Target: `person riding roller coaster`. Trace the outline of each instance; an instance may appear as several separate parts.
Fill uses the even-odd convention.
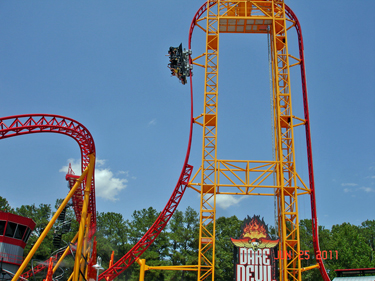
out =
[[[171,75],[177,77],[184,86],[187,82],[187,79],[190,75],[189,56],[189,52],[185,50],[182,49],[182,44],[180,44],[179,47],[170,47],[168,52],[169,56],[169,62],[168,67],[171,71]]]

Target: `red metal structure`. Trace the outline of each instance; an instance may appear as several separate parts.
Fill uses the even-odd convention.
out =
[[[81,160],[82,174],[90,162],[89,155],[95,155],[95,145],[91,134],[82,124],[72,119],[62,116],[47,114],[25,114],[0,118],[0,139],[2,139],[29,134],[38,133],[58,133],[72,137],[79,145],[81,153]],[[95,191],[95,182],[91,181],[91,190],[88,201],[88,212],[90,215],[89,232],[91,237],[95,233],[96,225],[96,214]],[[86,185],[84,180],[78,189],[77,188],[72,198],[73,202],[73,207],[76,215],[77,221],[81,221],[81,217],[83,202],[83,196]],[[34,271],[34,273],[42,270],[48,266],[48,262],[38,266]],[[25,273],[24,279],[31,276],[32,272],[31,271]],[[60,255],[56,255],[53,260],[56,261]]]
[[[313,243],[315,252],[321,251],[320,250],[318,232],[318,225],[316,208],[315,187],[313,166],[312,149],[311,141],[310,124],[309,111],[307,91],[306,74],[305,70],[304,53],[304,49],[302,33],[301,27],[297,17],[291,9],[285,4],[285,10],[288,16],[296,23],[295,26],[298,37],[299,53],[302,86],[303,102],[304,108],[305,128],[306,138],[307,154],[308,164],[309,178],[309,182],[311,193],[310,192],[311,209],[312,225]],[[318,259],[319,269],[324,281],[329,281],[330,279],[327,273],[323,263],[323,259]]]
[[[177,183],[172,194],[165,207],[155,222],[150,228],[131,250],[109,268],[99,275],[99,280],[107,279],[107,281],[112,280],[123,272],[141,256],[153,242],[164,228],[172,216],[184,194],[192,172],[193,167],[188,164],[191,148],[193,125],[193,99],[192,80],[191,69],[190,72],[190,83],[191,87],[190,94],[190,127],[187,150],[182,170]]]
[[[95,154],[95,147],[93,139],[90,133],[83,125],[72,119],[61,116],[46,114],[32,114],[28,115],[19,115],[0,118],[0,139],[34,133],[58,133],[67,135],[76,140],[80,147],[81,153],[82,173],[89,163],[88,154]],[[173,193],[166,206],[154,224],[139,242],[133,247],[131,251],[106,271],[101,274],[100,279],[107,277],[110,281],[117,276],[129,266],[149,247],[166,225],[176,209],[184,193],[192,171],[192,167],[188,163],[190,153],[192,134],[192,117],[191,117],[189,138],[188,147],[182,171]],[[90,195],[89,211],[91,215],[90,230],[91,236],[94,234],[96,226],[95,189],[93,180],[92,185],[92,191]],[[85,183],[77,191],[73,197],[73,205],[78,222],[81,214],[83,192],[85,188]],[[77,177],[70,171],[66,177],[72,187]],[[37,271],[41,271],[48,266],[48,262],[37,267]],[[22,277],[26,278],[30,277],[32,273],[28,272]],[[191,101],[191,116],[193,111]],[[54,257],[55,262],[58,257]]]
[[[363,276],[374,277],[375,275],[375,268],[358,268],[354,269],[336,269],[335,271],[337,275],[337,277],[350,277]],[[372,276],[369,276],[370,275]]]
[[[38,133],[57,133],[66,135],[72,137],[79,145],[81,152],[81,161],[82,173],[87,166],[89,162],[88,154],[95,153],[95,146],[94,141],[89,131],[80,123],[72,119],[62,116],[47,114],[26,114],[24,115],[19,115],[0,118],[0,140],[7,138],[29,134]],[[92,186],[92,192],[90,199],[89,210],[92,215],[91,222],[92,229],[95,233],[96,222],[95,187],[93,181]],[[73,203],[74,205],[74,210],[77,217],[77,221],[80,221],[80,217],[82,205],[82,199],[84,187],[83,185],[77,192]]]

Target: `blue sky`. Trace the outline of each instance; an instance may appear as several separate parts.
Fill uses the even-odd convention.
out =
[[[94,137],[97,153],[97,211],[102,212],[117,212],[129,219],[133,211],[151,206],[161,212],[172,192],[182,167],[187,144],[189,121],[189,85],[181,85],[169,72],[167,52],[169,46],[187,45],[189,27],[193,16],[204,1],[93,1],[0,1],[0,116],[34,113],[58,114],[72,118],[84,124]],[[372,14],[375,2],[366,0],[356,1],[300,1],[285,1],[293,10],[301,23],[305,46],[305,52],[319,224],[327,227],[345,222],[358,224],[367,219],[374,219],[375,181],[375,92],[373,83],[375,78],[375,59],[373,49],[375,42],[375,19]],[[222,159],[272,160],[267,37],[259,35],[227,35],[220,38],[218,157]],[[38,134],[1,140],[0,183],[1,196],[7,198],[11,206],[46,203],[54,205],[56,198],[64,198],[68,192],[65,179],[66,166],[71,162],[76,165],[80,156],[78,145],[70,138],[55,134]],[[273,199],[250,197],[220,198],[217,216],[237,215],[241,220],[247,215],[260,214],[271,225],[274,221]],[[307,183],[304,130],[296,130],[297,170]],[[195,117],[203,111],[203,72],[195,66],[194,81]],[[293,111],[302,118],[302,106],[298,71],[292,70]],[[195,126],[191,163],[197,171],[201,158],[201,127]],[[189,205],[199,211],[199,198],[193,190],[187,190],[178,210],[184,210]],[[202,31],[196,30],[193,39],[193,57],[201,54],[205,43]],[[300,218],[310,218],[310,205],[308,197],[299,200]],[[292,31],[289,40],[290,53],[296,55],[297,44]]]

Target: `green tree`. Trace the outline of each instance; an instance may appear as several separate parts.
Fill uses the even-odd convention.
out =
[[[23,205],[16,209],[15,213],[21,216],[27,217],[33,219],[36,224],[35,228],[30,237],[27,245],[25,248],[24,255],[26,256],[39,237],[42,233],[49,222],[51,215],[51,206],[48,204],[40,204],[37,208],[34,203],[31,205]],[[53,235],[50,231],[43,242],[35,253],[34,258],[40,260],[46,260],[50,255],[53,248],[52,243]]]
[[[370,260],[371,262],[371,267],[375,267],[375,220],[366,220],[364,223],[363,221],[360,227],[361,232],[366,242],[369,246],[371,250]]]
[[[300,250],[305,253],[300,256],[304,259],[301,260],[301,266],[302,268],[310,266],[317,264],[313,242],[312,233],[312,223],[311,219],[305,219],[300,221],[299,225],[300,227]],[[328,253],[333,250],[332,242],[331,233],[329,229],[325,229],[324,226],[319,226],[319,232],[318,230],[319,238],[319,243],[321,252],[325,251]],[[303,280],[309,281],[320,280],[321,278],[319,269],[312,269],[314,270],[309,270],[302,273]],[[324,260],[325,267],[328,272],[333,270],[332,259],[328,260]]]
[[[344,223],[340,225],[334,225],[332,228],[332,232],[333,248],[338,251],[338,259],[334,261],[333,266],[334,264],[335,269],[366,268],[371,267],[371,256],[372,250],[365,237],[362,232],[360,227],[353,225],[349,223]],[[332,273],[332,277],[335,275]]]
[[[330,277],[333,278],[336,276],[335,269],[344,269],[370,267],[374,267],[373,256],[373,251],[371,247],[375,234],[374,225],[374,221],[365,221],[361,227],[345,223],[338,225],[334,225],[331,230],[325,228],[319,225],[319,238],[321,254],[325,267]],[[303,268],[317,263],[312,241],[312,229],[311,220],[302,220],[300,223],[300,230],[301,250],[309,252],[309,259],[300,261]],[[303,273],[303,280],[313,281],[321,279],[319,269],[309,270]]]
[[[321,251],[326,253],[323,257],[326,269],[331,278],[335,277],[334,269],[345,268],[375,267],[374,255],[375,233],[375,220],[367,220],[359,226],[352,225],[348,223],[333,226],[331,230],[319,225],[319,238]],[[177,265],[198,265],[199,219],[198,213],[189,206],[184,212],[180,211],[175,212],[165,230],[163,230],[154,242],[142,256],[148,266]],[[107,269],[112,251],[115,251],[115,261],[125,255],[143,236],[156,220],[159,214],[156,210],[151,207],[134,212],[131,220],[125,220],[121,214],[110,212],[97,213],[97,255],[103,258],[103,266]],[[216,255],[215,280],[222,281],[232,280],[234,272],[233,262],[233,245],[229,237],[240,237],[242,221],[233,216],[228,218],[221,217],[216,220]],[[41,204],[37,207],[33,205],[24,205],[14,211],[16,214],[31,218],[36,222],[36,227],[31,236],[25,251],[26,255],[51,219],[51,206],[46,204]],[[300,232],[301,250],[308,252],[310,258],[300,261],[303,268],[317,263],[312,241],[312,227],[311,220],[300,220]],[[146,280],[153,281],[169,280],[187,281],[196,280],[196,272],[151,270],[146,272]],[[53,250],[52,241],[53,234],[50,232],[33,258],[44,262],[51,254]],[[116,279],[118,280],[137,281],[139,277],[139,264],[134,264]],[[66,220],[72,220],[71,231],[63,236],[65,241],[69,242],[78,231],[78,224],[75,220],[75,215],[72,209],[67,209]],[[322,280],[318,269],[303,272],[303,280],[309,281]],[[7,210],[11,209],[5,198],[0,197],[0,207]],[[73,259],[64,261],[65,269],[71,272]],[[275,229],[270,227],[270,232],[274,239],[276,234]],[[61,204],[61,198],[56,202],[55,209]],[[41,273],[39,278],[44,278],[45,274]],[[339,256],[336,260],[336,250]]]
[[[169,253],[170,260],[172,265],[196,265],[197,261],[199,230],[199,222],[198,213],[189,206],[184,213],[181,211],[176,211],[169,222],[169,238],[170,242]],[[192,280],[196,280],[196,272],[178,271],[173,271],[168,276],[169,280],[179,280],[183,281]]]
[[[7,200],[7,199],[4,198],[0,196],[0,211],[12,213],[14,213],[14,209],[10,206]]]
[[[97,230],[96,234],[97,240],[97,254],[102,258],[104,267],[108,266],[112,252],[113,250],[115,253],[115,259],[121,258],[130,248],[128,239],[129,235],[129,222],[124,219],[122,215],[117,213],[111,212],[106,213],[102,212],[97,214]]]
[[[221,217],[216,220],[216,243],[215,241],[216,248],[215,271],[215,280],[221,281],[225,281],[232,280],[234,275],[234,246],[230,239],[231,237],[236,238],[240,237],[241,233],[241,226],[243,222],[234,216],[227,218],[225,217]]]
[[[198,264],[198,259],[199,237],[199,215],[194,209],[189,206],[185,211],[184,216],[184,224],[183,239],[184,243],[182,245],[182,252],[185,259],[182,259],[182,265],[193,265]],[[182,273],[182,277],[181,281],[189,281],[196,280],[196,273],[192,272],[184,271]]]
[[[136,244],[153,224],[156,220],[159,214],[154,208],[150,207],[147,209],[143,209],[139,211],[134,211],[132,216],[133,220],[129,222],[130,230],[129,235],[130,233],[129,241],[132,246]],[[146,259],[147,265],[152,266],[159,266],[168,264],[165,259],[168,257],[169,243],[168,235],[166,231],[167,230],[163,230],[156,239],[143,254],[141,258]],[[146,279],[151,281],[155,280],[164,280],[164,276],[167,275],[165,271],[156,270],[146,271]],[[134,264],[132,267],[134,271],[132,275],[130,280],[138,280],[139,272],[139,268],[138,264]]]
[[[183,222],[183,212],[177,210],[173,215],[169,223],[169,228],[170,232],[169,236],[170,242],[170,249],[169,254],[171,261],[172,265],[178,265],[183,264],[185,258],[182,252],[181,253],[181,248],[184,243],[183,238],[184,227]]]

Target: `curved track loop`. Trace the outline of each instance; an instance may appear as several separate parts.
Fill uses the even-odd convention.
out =
[[[316,207],[315,188],[313,166],[311,139],[310,127],[309,112],[307,92],[306,76],[304,58],[304,49],[302,33],[300,24],[297,17],[291,9],[285,4],[285,11],[289,18],[295,22],[295,27],[297,32],[298,38],[299,50],[300,62],[301,76],[303,99],[306,137],[307,153],[308,164],[310,193],[311,206],[313,243],[315,252],[320,251],[318,232],[318,225]],[[322,259],[318,259],[319,269],[324,281],[330,281],[329,277],[324,266]]]
[[[95,154],[95,146],[93,138],[89,131],[80,123],[72,119],[62,116],[47,114],[25,114],[23,115],[10,116],[0,118],[0,139],[8,138],[23,135],[37,133],[57,133],[69,136],[76,140],[81,150],[81,167],[83,172],[89,163],[89,154]],[[96,214],[95,191],[95,182],[93,179],[92,183],[89,204],[89,211],[91,214],[91,233],[94,233],[96,228]],[[80,221],[82,205],[83,192],[85,187],[85,183],[77,191],[73,199],[73,205],[77,220]]]
[[[133,247],[130,251],[110,267],[99,275],[99,280],[105,279],[108,281],[112,280],[118,276],[137,260],[147,249],[154,241],[167,224],[180,202],[189,182],[193,167],[188,163],[191,148],[193,124],[193,101],[192,78],[192,74],[190,70],[190,109],[191,107],[190,116],[190,128],[188,146],[184,163],[179,179],[171,196],[165,207],[154,223],[144,235]],[[189,58],[190,62],[191,58]]]

